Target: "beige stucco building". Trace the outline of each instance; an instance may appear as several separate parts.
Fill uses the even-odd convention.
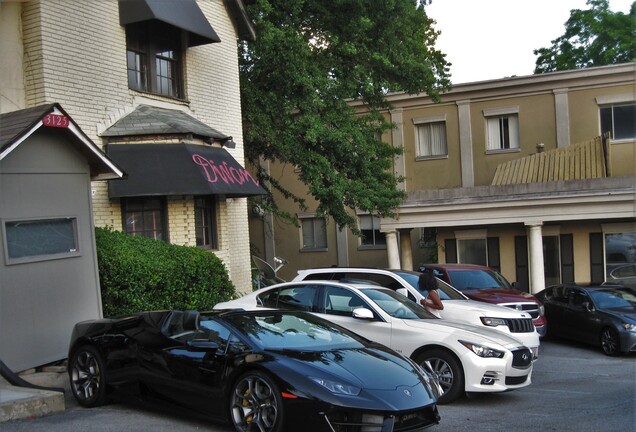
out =
[[[94,226],[108,227],[179,244],[205,248],[222,259],[237,290],[250,291],[250,248],[248,230],[247,196],[260,194],[262,190],[242,167],[244,162],[237,48],[240,40],[256,37],[240,0],[184,0],[169,2],[154,0],[114,0],[102,1],[48,0],[3,1],[0,6],[0,114],[48,104],[60,104],[83,132],[125,172],[125,179],[91,183],[89,198]],[[191,188],[178,183],[187,174],[199,181]]]
[[[359,213],[360,227],[368,236],[362,240],[311,213],[301,213],[281,197],[285,210],[297,213],[302,227],[289,226],[266,214],[251,213],[251,236],[265,260],[272,262],[274,256],[282,256],[290,262],[278,275],[291,279],[297,269],[321,266],[371,266],[412,269],[425,262],[457,262],[486,264],[501,270],[510,281],[518,281],[523,289],[536,293],[547,284],[574,280],[578,282],[605,280],[607,273],[622,262],[636,262],[636,134],[635,129],[636,97],[636,63],[454,85],[436,104],[426,95],[389,94],[392,109],[385,114],[396,126],[382,139],[404,150],[394,161],[394,172],[405,179],[401,186],[408,196],[396,210],[396,218],[378,219]],[[307,194],[296,180],[293,167],[273,164],[268,167],[275,178],[284,178],[287,186],[296,193]],[[601,133],[610,131],[611,139],[601,142]]]

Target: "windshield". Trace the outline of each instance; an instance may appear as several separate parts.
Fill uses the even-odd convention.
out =
[[[451,283],[452,286],[461,291],[475,289],[504,289],[508,290],[513,288],[501,274],[491,270],[480,269],[478,270],[449,270],[448,272]]]
[[[389,289],[377,288],[364,288],[360,290],[375,303],[380,308],[392,317],[404,319],[438,319],[436,317],[414,302],[400,294]]]
[[[334,327],[332,323],[307,314],[296,314],[277,311],[271,311],[271,313],[248,314],[227,316],[227,320],[251,341],[263,349],[287,349],[307,351],[324,351],[351,348],[360,348],[364,346],[355,336],[343,329]]]
[[[441,300],[466,300],[466,297],[450,286],[443,281],[437,278],[438,286],[438,291],[440,295]],[[414,273],[398,272],[394,272],[400,276],[425,297],[429,294],[427,290],[420,290],[418,284],[419,278],[419,274]]]
[[[593,290],[589,290],[588,293],[593,300],[597,308],[602,309],[636,308],[636,292],[627,288],[623,289],[613,289]]]

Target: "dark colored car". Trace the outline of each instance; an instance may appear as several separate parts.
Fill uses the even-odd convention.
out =
[[[613,268],[608,271],[607,278],[607,283],[612,284],[617,284],[636,289],[636,264],[632,263],[630,264],[624,264],[613,266]]]
[[[541,337],[545,336],[547,329],[547,322],[544,312],[543,304],[535,296],[517,289],[516,283],[510,284],[503,275],[491,268],[484,266],[468,264],[427,264],[419,267],[419,272],[431,272],[440,279],[449,284],[473,300],[509,307],[520,311],[529,313],[533,320],[534,326]]]
[[[565,338],[595,345],[601,347],[605,354],[613,356],[629,352],[636,352],[636,291],[629,288],[617,285],[600,285],[564,284],[549,287],[538,293],[537,297],[544,301],[546,315],[550,323],[548,335]]]
[[[231,423],[238,432],[323,431],[419,431],[440,421],[431,378],[414,363],[386,347],[364,339],[332,323],[304,312],[266,310],[253,312],[233,310],[224,312],[170,311],[147,312],[121,318],[86,321],[75,325],[70,344],[68,368],[72,393],[80,404],[87,407],[99,406],[110,400],[140,399],[175,408],[178,412],[204,416]]]

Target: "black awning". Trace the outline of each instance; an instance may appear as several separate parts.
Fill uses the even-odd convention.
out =
[[[130,24],[153,20],[157,20],[187,31],[190,33],[188,46],[194,46],[221,41],[219,37],[210,24],[203,13],[200,9],[195,0],[119,0],[119,6],[120,24],[124,26]]]
[[[110,198],[142,196],[199,195],[222,194],[228,197],[243,197],[266,194],[266,192],[245,168],[240,165],[225,149],[193,144],[112,144],[107,146],[107,155],[128,173],[125,179],[109,181],[109,194]]]

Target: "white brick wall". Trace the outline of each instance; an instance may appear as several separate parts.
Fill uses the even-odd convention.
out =
[[[210,126],[234,138],[237,146],[229,151],[238,162],[244,164],[239,86],[236,33],[222,0],[199,0],[198,4],[221,39],[221,43],[209,44],[188,49],[186,57],[186,90],[188,103],[157,97],[141,95],[128,89],[126,69],[125,29],[119,24],[118,2],[114,0],[43,0],[23,3],[24,73],[26,107],[56,102],[62,106],[92,140],[101,145],[100,133],[140,103],[155,103],[168,108],[183,109]],[[228,201],[219,200],[219,251],[215,253],[223,260],[237,289],[243,291],[251,290],[250,277],[249,235],[246,198]],[[193,202],[192,197],[173,197],[168,200],[168,211],[170,238],[173,244],[195,245]],[[121,210],[118,202],[108,200],[106,182],[97,182],[92,185],[95,192],[93,198],[94,218],[96,226],[110,226],[121,230]]]

